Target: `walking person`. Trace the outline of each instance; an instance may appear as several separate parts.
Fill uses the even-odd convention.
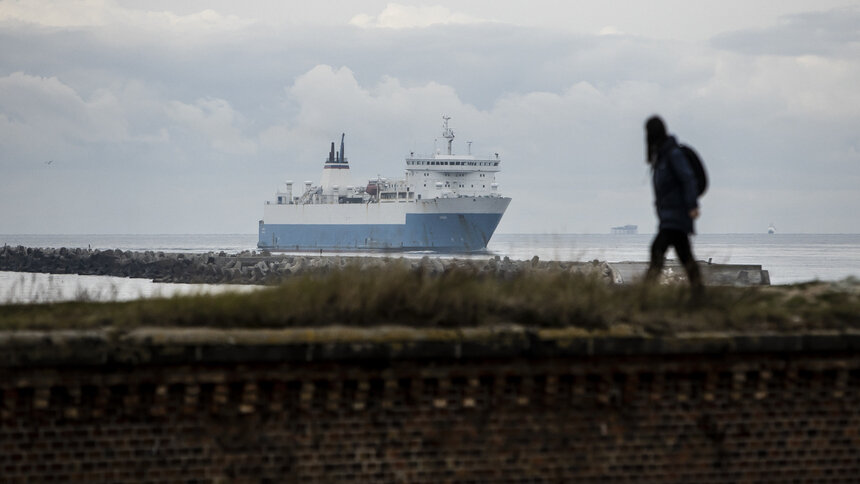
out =
[[[665,254],[668,248],[672,246],[686,271],[694,296],[701,296],[704,290],[699,268],[694,258],[690,242],[689,235],[695,233],[694,222],[699,216],[697,179],[689,161],[674,137],[668,134],[663,120],[656,115],[649,118],[645,124],[647,153],[647,161],[651,167],[656,210],[659,221],[659,231],[650,248],[650,262],[645,281],[654,282],[662,272]]]

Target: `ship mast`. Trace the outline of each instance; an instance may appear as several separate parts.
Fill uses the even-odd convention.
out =
[[[455,136],[453,130],[448,127],[448,121],[451,119],[450,116],[443,116],[443,129],[442,136],[448,140],[447,149],[447,154],[452,156],[452,146],[453,140]]]

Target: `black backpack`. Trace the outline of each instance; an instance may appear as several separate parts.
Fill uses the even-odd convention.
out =
[[[689,161],[692,170],[695,176],[697,184],[697,196],[700,197],[704,194],[708,187],[708,179],[706,170],[698,154],[690,147],[681,143],[679,147]]]

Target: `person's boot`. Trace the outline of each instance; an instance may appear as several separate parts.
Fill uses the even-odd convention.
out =
[[[649,267],[645,275],[644,282],[648,284],[651,284],[659,282],[659,279],[662,274],[663,266],[663,260],[661,259],[658,261],[652,259],[649,264]]]
[[[705,288],[702,279],[700,270],[697,263],[695,261],[691,261],[685,265],[685,267],[691,288],[691,302],[695,304],[701,302],[705,294]]]

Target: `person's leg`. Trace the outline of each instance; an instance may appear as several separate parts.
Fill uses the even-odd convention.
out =
[[[691,287],[698,291],[702,289],[702,282],[699,268],[694,258],[688,235],[680,231],[677,231],[672,234],[672,242],[679,259],[686,271]]]
[[[664,261],[665,253],[669,246],[670,242],[670,238],[665,230],[660,230],[659,232],[653,241],[650,250],[650,261],[648,270],[645,279],[648,282],[652,282],[657,280],[662,272]]]

